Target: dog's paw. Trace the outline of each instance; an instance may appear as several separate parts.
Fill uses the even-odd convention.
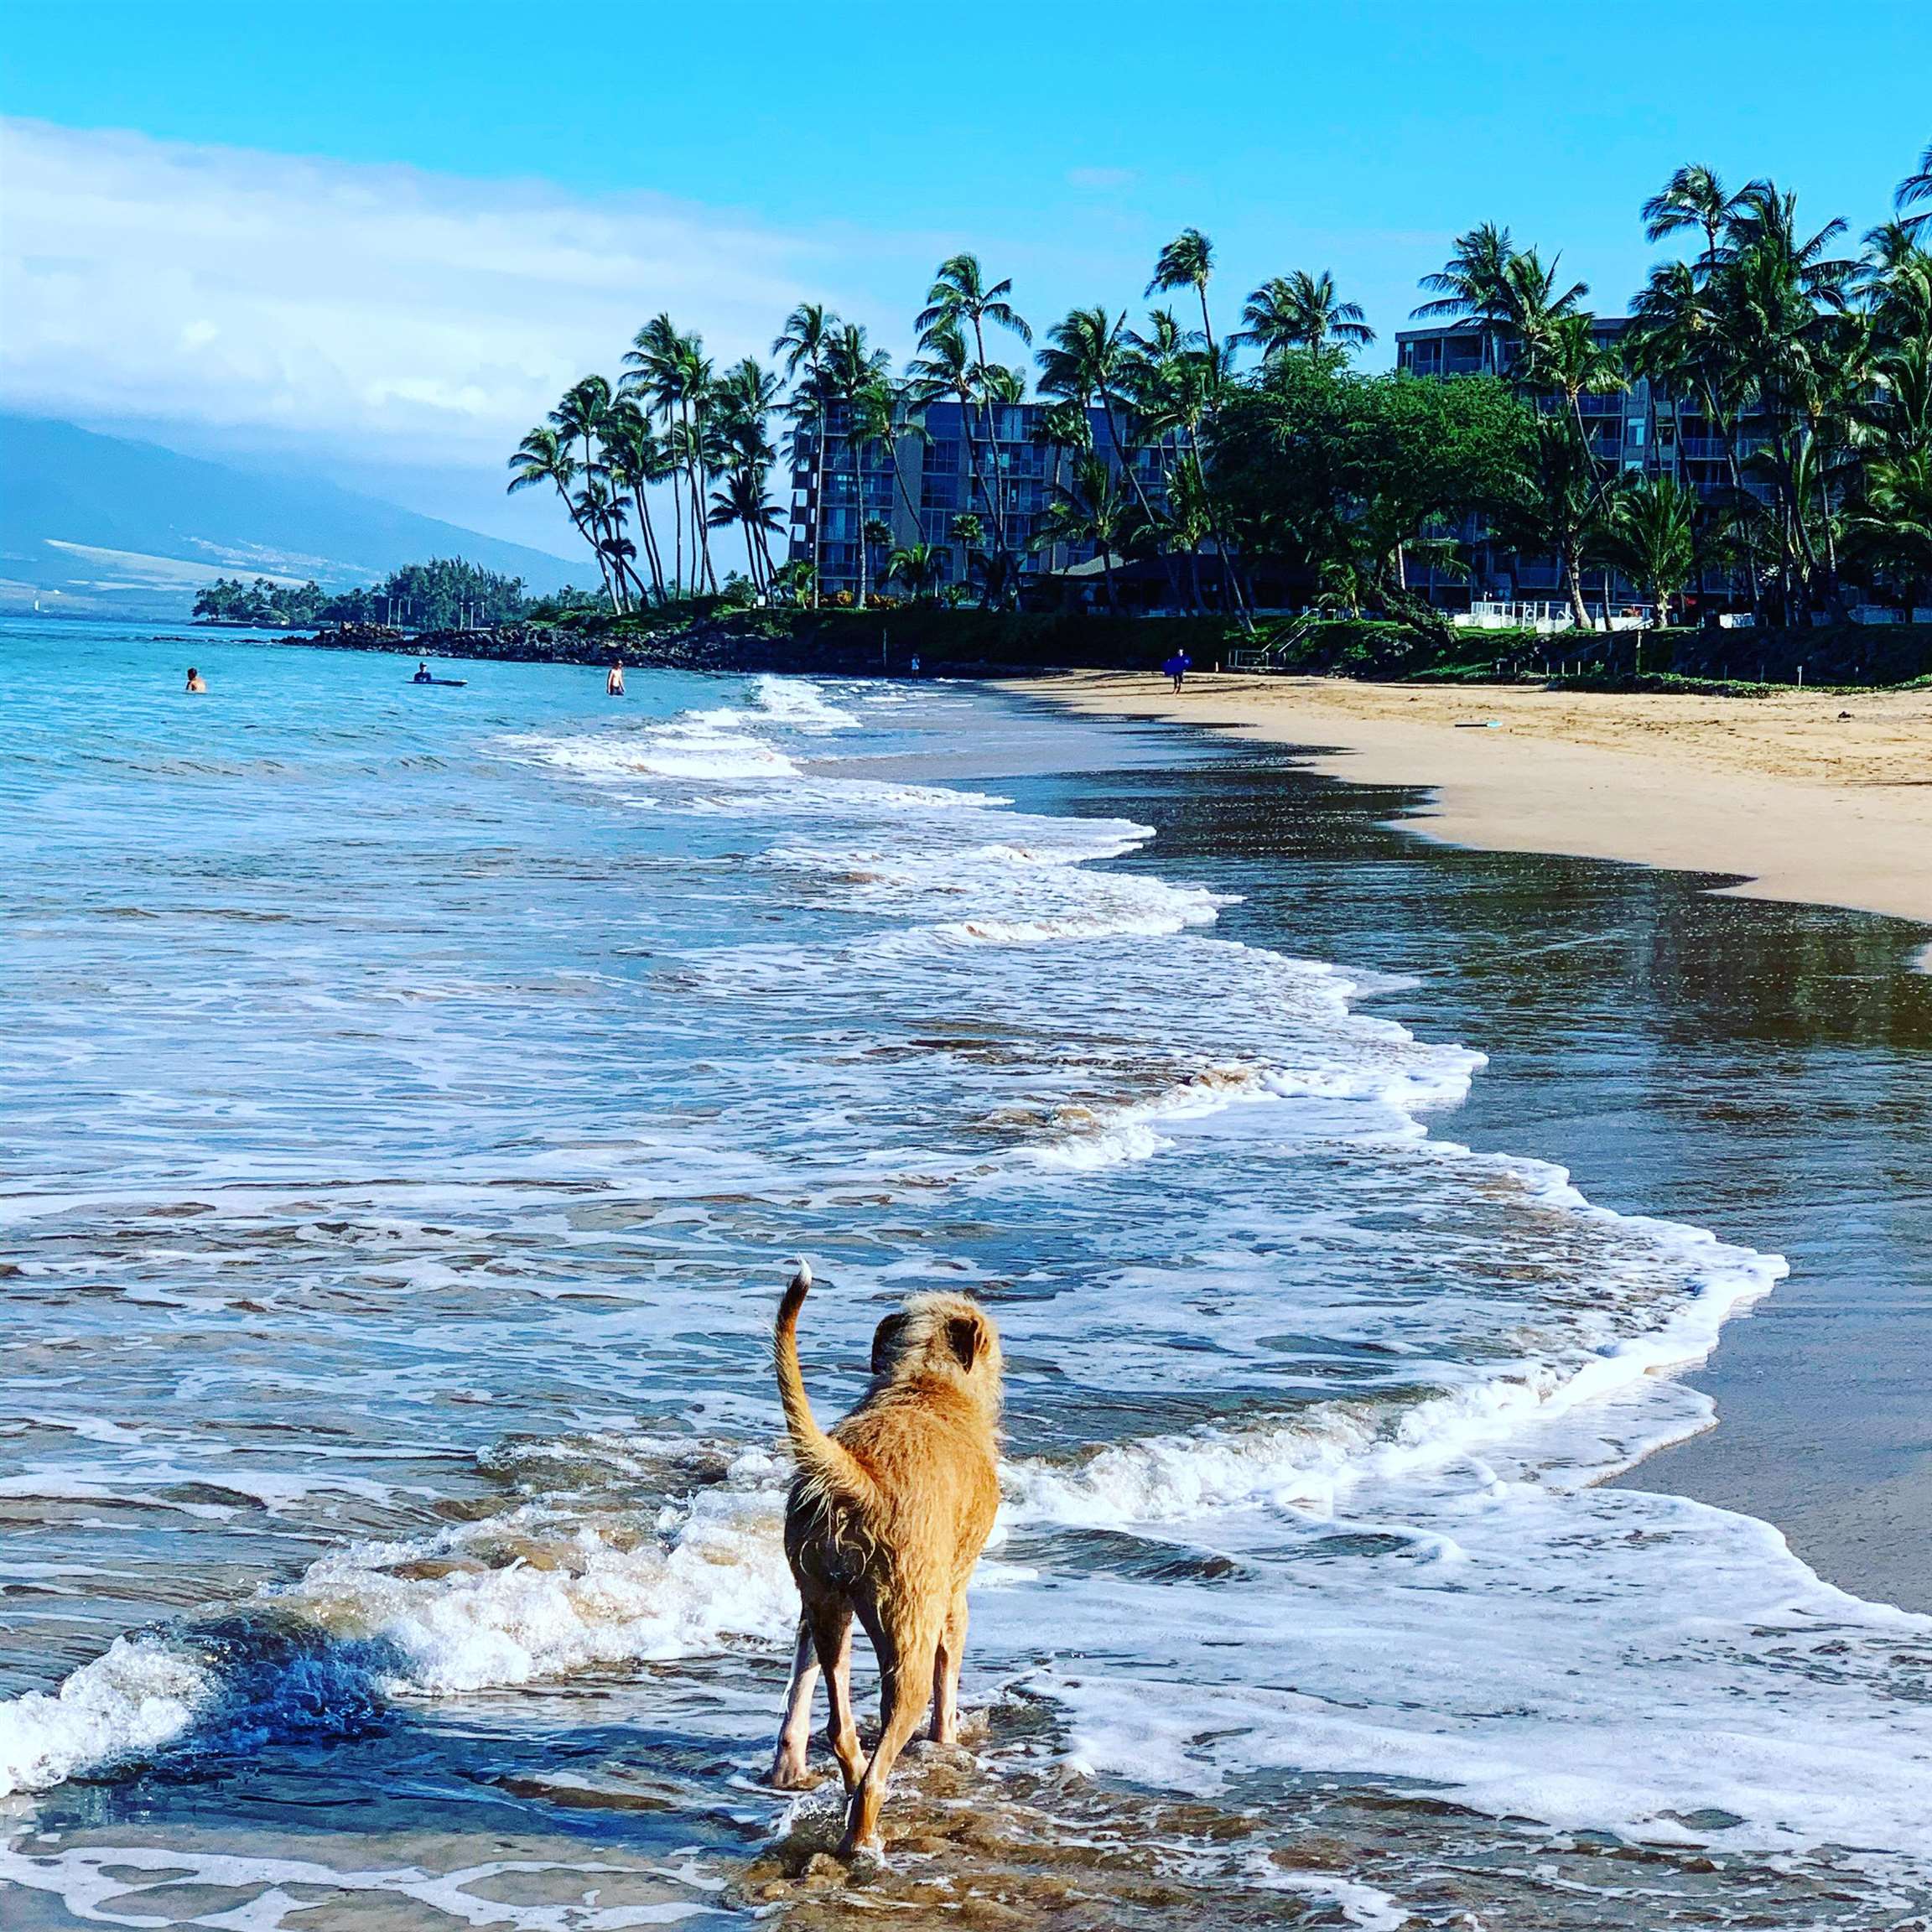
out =
[[[776,1758],[764,1779],[766,1784],[773,1789],[784,1791],[802,1791],[812,1789],[822,1780],[814,1774],[802,1754],[794,1755],[781,1753]]]
[[[855,1841],[849,1837],[840,1844],[838,1855],[854,1883],[863,1883],[886,1871],[888,1867],[882,1838],[876,1834],[869,1840]]]

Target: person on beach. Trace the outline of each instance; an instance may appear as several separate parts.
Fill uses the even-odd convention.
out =
[[[607,696],[621,697],[625,695],[624,675],[621,660],[614,660],[607,675],[605,689]]]
[[[1184,652],[1177,652],[1164,662],[1162,669],[1171,679],[1173,690],[1177,693],[1182,689],[1185,674],[1191,665],[1191,657]]]
[[[434,681],[428,669],[426,661],[419,661],[418,670],[414,674],[412,682],[419,684],[429,683]]]
[[[187,670],[185,693],[191,694],[205,694],[209,687],[196,667],[191,667]]]

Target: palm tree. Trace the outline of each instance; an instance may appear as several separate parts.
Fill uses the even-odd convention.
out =
[[[631,397],[620,397],[612,405],[605,430],[605,458],[613,485],[630,492],[652,577],[655,600],[662,605],[667,595],[663,572],[647,491],[650,486],[663,480],[671,472],[663,448],[645,414]]]
[[[794,420],[798,427],[813,423],[812,447],[815,473],[812,515],[811,579],[805,591],[816,608],[822,560],[826,447],[825,401],[822,384],[827,347],[839,321],[834,314],[822,304],[807,303],[796,306],[771,345],[771,354],[783,358],[786,379],[797,382],[802,368],[808,373],[794,399]]]
[[[1517,342],[1515,355],[1518,363],[1548,357],[1559,326],[1579,318],[1581,299],[1588,293],[1587,284],[1577,282],[1558,292],[1560,254],[1545,267],[1537,249],[1534,248],[1512,255],[1505,267],[1502,290],[1508,324]]]
[[[950,353],[935,344],[941,333],[948,329],[972,336],[974,367],[983,376],[989,365],[984,332],[988,324],[1004,329],[1031,345],[1032,330],[1011,304],[1012,283],[1010,278],[989,284],[977,256],[963,252],[942,262],[928,291],[926,305],[915,319],[919,346],[929,357]],[[1003,463],[993,414],[993,399],[982,382],[980,389],[992,484],[989,502],[996,552],[1005,551],[1005,490]],[[963,397],[963,427],[970,455],[974,432],[969,418],[969,403]]]
[[[624,360],[631,372],[623,381],[626,392],[642,396],[667,423],[666,446],[683,480],[683,500],[673,496],[677,512],[677,575],[683,588],[683,520],[688,507],[693,533],[693,573],[701,589],[708,579],[714,591],[717,582],[711,564],[704,506],[706,476],[706,434],[714,369],[703,353],[700,336],[681,333],[668,315],[662,313],[641,328]]]
[[[1686,164],[1675,170],[1662,190],[1645,200],[1641,210],[1646,239],[1653,244],[1687,228],[1698,228],[1706,236],[1706,250],[1699,272],[1701,279],[1708,280],[1719,260],[1719,240],[1732,212],[1736,198],[1727,194],[1716,172],[1701,164]]]
[[[727,476],[723,488],[711,496],[708,520],[713,527],[725,528],[735,523],[744,530],[748,569],[755,589],[762,595],[768,589],[775,574],[769,548],[769,534],[783,527],[782,511],[766,498],[764,478],[747,467],[732,470]]]
[[[828,400],[843,410],[846,423],[845,446],[851,460],[854,533],[858,542],[856,601],[862,609],[869,576],[865,526],[868,514],[865,491],[865,458],[868,444],[858,434],[855,418],[860,397],[875,383],[883,382],[891,361],[886,352],[870,350],[863,326],[853,323],[838,329],[827,345],[823,366]]]
[[[1213,273],[1213,245],[1198,229],[1189,227],[1163,247],[1158,257],[1153,277],[1144,293],[1149,295],[1191,287],[1196,291],[1201,309],[1203,337],[1210,358],[1215,356],[1216,348],[1207,294],[1208,285]]]
[[[711,449],[716,466],[726,474],[725,500],[739,506],[763,505],[771,468],[776,454],[768,434],[769,420],[782,389],[778,379],[748,356],[725,371],[714,386]],[[741,523],[745,532],[748,569],[755,589],[768,591],[774,569],[769,550],[769,532],[783,523],[774,510],[750,521],[740,515],[727,520]],[[722,527],[714,515],[720,492],[713,492],[713,527]]]
[[[1611,499],[1597,548],[1602,558],[1637,584],[1654,605],[1659,629],[1668,626],[1670,600],[1681,590],[1697,569],[1697,498],[1695,492],[1667,475],[1646,475],[1627,482]],[[1637,667],[1641,669],[1641,635]]]
[[[604,475],[596,449],[607,425],[613,397],[610,384],[602,376],[590,375],[571,386],[548,417],[563,442],[581,442],[584,454],[576,467],[580,481],[579,500],[579,527],[598,552],[600,570],[615,609],[621,613],[625,604],[621,579],[612,576],[604,546],[611,533],[605,526],[608,492],[592,490]]]
[[[1919,158],[1916,171],[1902,180],[1895,191],[1894,207],[1901,215],[1924,204],[1932,205],[1932,144],[1929,144]],[[1906,216],[1904,225],[1915,237],[1924,233],[1932,221],[1932,205],[1927,205],[1924,212]]]
[[[912,600],[917,603],[936,587],[944,572],[944,555],[922,541],[893,550],[888,561],[887,580],[905,583]]]
[[[1421,278],[1419,286],[1433,297],[1411,311],[1415,319],[1448,317],[1478,332],[1483,368],[1494,369],[1498,335],[1509,318],[1506,271],[1514,254],[1509,229],[1486,222],[1456,239],[1452,254],[1442,269]]]
[[[1130,507],[1121,490],[1116,470],[1094,453],[1075,458],[1068,483],[1053,485],[1048,505],[1033,542],[1036,550],[1061,543],[1077,546],[1093,544],[1100,560],[1109,611],[1119,613],[1114,569],[1130,522]]]
[[[1504,532],[1524,554],[1555,558],[1573,623],[1580,629],[1588,629],[1590,621],[1581,588],[1584,562],[1599,539],[1609,487],[1567,416],[1539,415],[1532,432],[1530,465],[1524,478],[1522,496],[1500,513]]]
[[[585,527],[572,491],[579,468],[555,427],[548,423],[537,426],[525,434],[507,464],[513,473],[506,491],[512,494],[547,483],[554,486],[575,529],[596,554],[606,591],[616,609],[616,599],[610,587],[605,556],[598,537]]]
[[[920,337],[923,355],[911,364],[907,373],[912,392],[921,404],[947,396],[958,402],[972,496],[978,499],[991,514],[992,501],[979,465],[978,441],[973,428],[974,406],[983,390],[983,366],[975,362],[963,331],[953,322],[941,321],[927,329]]]
[[[1856,265],[1829,252],[1846,226],[1837,219],[1806,237],[1797,222],[1795,197],[1758,180],[1739,192],[1727,226],[1722,260],[1713,280],[1719,337],[1764,428],[1763,447],[1746,465],[1769,487],[1779,594],[1787,622],[1807,605],[1821,566],[1816,533],[1831,547],[1829,501],[1815,502],[1813,487],[1825,483],[1811,450],[1833,398],[1857,387],[1857,330],[1849,325],[1847,294]],[[1818,530],[1814,512],[1826,511],[1826,525]]]
[[[1105,308],[1075,309],[1048,332],[1048,346],[1038,353],[1041,391],[1083,408],[1098,407],[1106,421],[1114,461],[1131,486],[1145,514],[1151,520],[1152,512],[1122,434],[1119,418],[1129,413],[1133,368],[1124,337],[1124,313],[1113,319]]]
[[[1932,450],[1923,449],[1898,459],[1880,458],[1869,465],[1863,507],[1846,519],[1847,548],[1893,574],[1911,603],[1914,591],[1932,584]]]
[[[1735,517],[1744,514],[1747,500],[1738,432],[1749,387],[1721,322],[1716,282],[1679,261],[1659,265],[1632,305],[1633,322],[1620,345],[1628,368],[1670,392],[1676,408],[1679,450],[1684,450],[1681,402],[1686,387],[1694,387],[1703,416],[1721,447],[1726,470],[1728,506]],[[1761,612],[1762,595],[1756,551],[1748,544],[1742,550],[1752,610]]]
[[[864,535],[881,560],[882,568],[880,580],[861,585],[860,604],[862,608],[867,595],[878,590],[883,579],[883,565],[888,560],[892,545],[892,528],[889,520],[874,516],[865,520]]]
[[[855,389],[848,400],[849,432],[859,450],[883,449],[889,461],[896,490],[909,518],[917,527],[919,517],[906,483],[899,455],[899,443],[905,439],[930,445],[931,439],[910,384],[903,388],[892,383],[882,371]]]
[[[1301,269],[1271,278],[1250,293],[1242,313],[1242,330],[1230,338],[1231,343],[1259,347],[1265,364],[1295,349],[1321,352],[1334,345],[1353,348],[1372,344],[1375,338],[1359,304],[1339,301],[1332,273],[1326,269],[1316,277]]]

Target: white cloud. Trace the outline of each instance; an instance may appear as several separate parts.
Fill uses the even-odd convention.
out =
[[[99,421],[196,422],[265,441],[432,465],[495,463],[566,385],[594,367],[611,374],[639,324],[662,308],[701,330],[719,361],[766,351],[776,325],[795,302],[844,278],[839,246],[659,196],[574,197],[538,183],[471,182],[401,168],[309,160],[14,121],[0,122],[7,200],[0,241],[0,397],[8,406]]]

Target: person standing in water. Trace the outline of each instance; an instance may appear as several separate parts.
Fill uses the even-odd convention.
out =
[[[613,661],[606,678],[606,695],[612,697],[621,697],[625,695],[624,673],[621,659]]]
[[[196,667],[190,667],[187,672],[185,692],[190,694],[205,694],[209,687]]]

